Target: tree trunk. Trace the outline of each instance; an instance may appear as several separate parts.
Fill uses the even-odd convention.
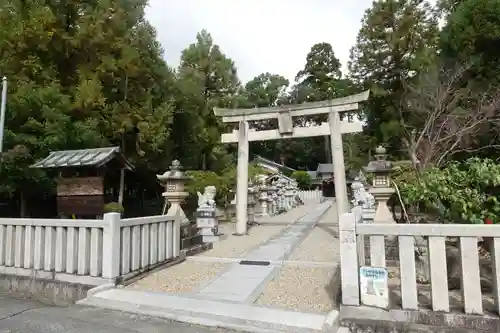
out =
[[[326,135],[328,136],[323,137],[325,138],[324,143],[325,147],[324,145],[325,158],[326,162],[331,161],[333,162],[331,150],[330,140],[330,136]]]
[[[20,217],[23,218],[27,217],[26,206],[26,202],[25,195],[24,197],[22,190],[20,193]]]

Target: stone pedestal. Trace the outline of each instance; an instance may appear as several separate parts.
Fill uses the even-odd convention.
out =
[[[199,233],[202,237],[203,242],[212,243],[216,242],[220,240],[220,234],[218,230],[218,221],[216,215],[216,207],[212,208],[198,208],[196,214],[196,223],[198,230],[199,228]]]

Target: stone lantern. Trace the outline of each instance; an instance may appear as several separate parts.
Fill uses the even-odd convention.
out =
[[[255,212],[256,198],[256,194],[257,190],[253,186],[253,184],[249,184],[247,202],[247,212],[248,216],[247,223],[249,225],[253,225],[255,222]]]
[[[277,188],[273,185],[267,187],[268,207],[268,211],[269,215],[275,215],[276,213],[276,194]]]
[[[291,183],[289,182],[285,184],[285,191],[284,196],[285,194],[285,206],[287,210],[287,211],[292,209],[294,207],[293,202],[294,196],[293,187]]]
[[[259,193],[258,200],[260,205],[259,212],[259,216],[264,217],[265,217],[269,216],[268,209],[268,188],[266,184],[266,177],[264,176],[259,179],[260,186],[259,187]]]
[[[165,190],[162,194],[165,199],[165,208],[168,201],[171,205],[166,215],[174,216],[178,214],[181,218],[181,223],[185,223],[189,222],[180,204],[190,195],[185,190],[185,184],[190,178],[181,171],[182,166],[178,160],[174,160],[170,167],[170,171],[167,171],[161,175],[156,176]],[[165,214],[165,210],[164,208],[163,214]]]
[[[391,161],[387,161],[386,149],[380,146],[374,151],[376,152],[374,161],[369,162],[368,166],[364,168],[366,172],[372,173],[373,175],[372,187],[369,191],[374,197],[376,204],[375,214],[373,219],[374,223],[395,223],[392,214],[387,206],[387,202],[391,196],[395,191],[391,184],[391,173],[393,170],[393,165]]]
[[[276,204],[277,208],[277,212],[278,214],[281,213],[284,209],[284,188],[283,190],[284,185],[281,178],[276,183],[277,192],[276,190],[277,198]]]

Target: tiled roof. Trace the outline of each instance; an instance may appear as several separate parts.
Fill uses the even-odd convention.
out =
[[[49,156],[31,166],[33,168],[50,168],[73,167],[91,166],[96,167],[102,166],[117,157],[120,158],[126,168],[130,170],[134,168],[132,165],[122,154],[119,147],[107,147],[105,148],[100,148],[76,150],[59,151],[51,152]]]
[[[333,164],[324,164],[320,163],[319,165],[318,163],[317,173],[332,173],[334,172],[333,168]]]
[[[287,170],[292,172],[296,170],[281,164],[268,159],[264,158],[260,156],[256,156],[254,160],[254,162],[266,164],[270,165],[282,170]]]

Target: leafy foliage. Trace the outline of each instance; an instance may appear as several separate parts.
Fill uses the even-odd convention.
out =
[[[187,190],[191,198],[197,198],[197,192],[203,193],[206,186],[215,186],[217,191],[216,194],[216,200],[218,204],[223,207],[227,207],[234,196],[232,192],[235,188],[237,175],[235,166],[231,165],[220,172],[220,174],[210,171],[189,171],[185,173],[192,178],[187,183]],[[249,181],[251,182],[255,181],[256,176],[263,173],[263,170],[258,166],[250,163],[249,168]]]
[[[351,50],[349,66],[350,78],[358,85],[371,90],[372,95],[365,107],[365,113],[368,124],[367,129],[369,135],[375,137],[378,142],[385,142],[390,150],[395,153],[399,151],[400,145],[399,139],[402,134],[400,123],[401,113],[399,108],[403,91],[403,83],[415,74],[435,61],[438,41],[438,26],[437,19],[429,2],[420,0],[378,0],[373,2],[372,7],[366,10],[357,38],[355,46]]]
[[[443,168],[428,168],[418,175],[412,170],[401,170],[395,179],[400,189],[405,204],[414,206],[418,205],[427,211],[440,216],[453,223],[469,223],[478,224],[483,223],[484,218],[488,217],[496,223],[500,223],[500,164],[488,159],[471,158],[462,163],[454,162]]]
[[[295,171],[291,174],[291,178],[292,178],[297,181],[298,185],[300,189],[308,189],[311,185],[312,180],[309,174],[305,171]]]
[[[116,202],[108,202],[104,207],[104,211],[105,213],[109,213],[114,212],[123,214],[124,212],[124,207],[120,204]]]

